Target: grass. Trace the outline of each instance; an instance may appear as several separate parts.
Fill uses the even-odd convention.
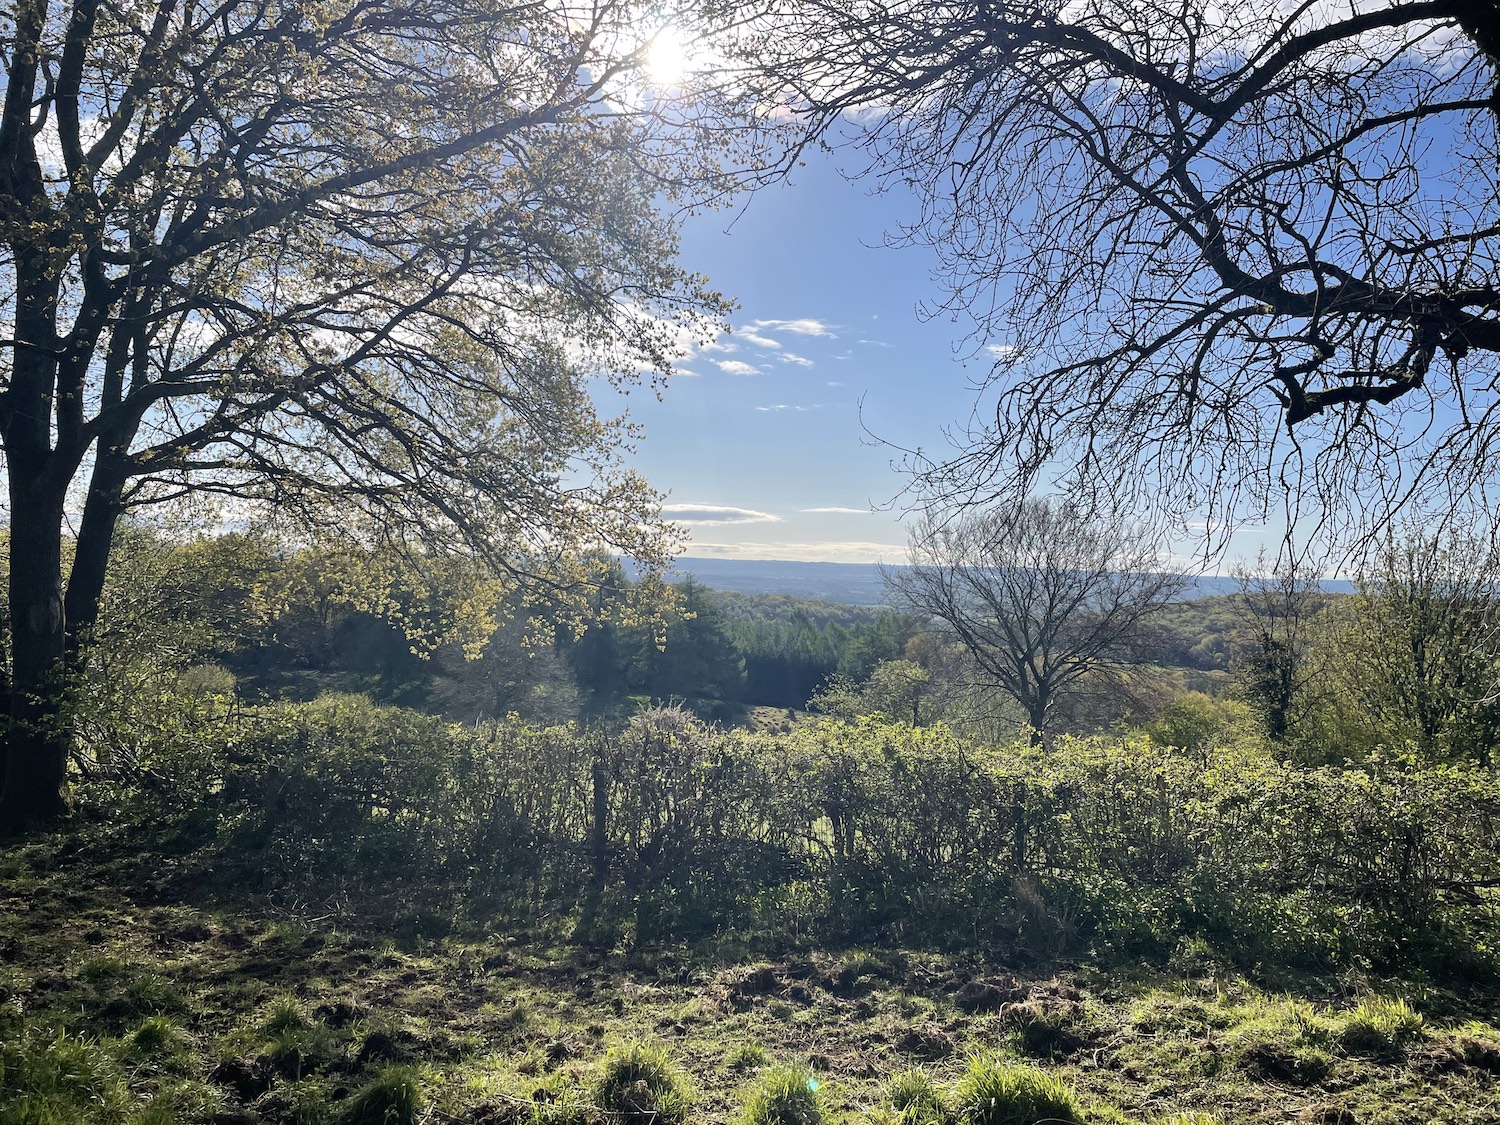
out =
[[[992,1057],[975,1056],[954,1091],[958,1122],[964,1125],[1075,1125],[1082,1122],[1082,1112],[1073,1089],[1058,1076],[1027,1066]]]
[[[0,859],[0,1125],[209,1125],[215,1118],[295,1125],[647,1125],[1013,1125],[1039,1113],[1085,1125],[1260,1125],[1297,1120],[1385,1125],[1429,1120],[1461,1125],[1500,1121],[1500,1040],[1493,983],[1236,975],[1208,956],[1153,967],[1131,964],[1069,966],[917,949],[765,947],[741,938],[726,946],[589,949],[537,935],[456,932],[434,937],[358,921],[335,902],[286,904],[196,882],[170,887],[132,872],[155,872],[161,856],[81,862],[53,841],[16,847]],[[958,995],[979,981],[997,984],[998,1005],[969,1012]]]
[[[820,1093],[821,1085],[816,1077],[805,1067],[793,1063],[771,1069],[757,1081],[746,1104],[743,1116],[744,1125],[821,1125],[825,1117],[824,1100]]]
[[[594,1104],[622,1125],[678,1125],[688,1119],[691,1108],[691,1099],[685,1078],[679,1067],[663,1047],[634,1042],[610,1051],[604,1058],[593,1087]]]

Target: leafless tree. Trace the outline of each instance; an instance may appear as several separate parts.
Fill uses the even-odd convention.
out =
[[[1249,644],[1235,657],[1242,695],[1258,710],[1270,738],[1281,743],[1293,733],[1310,700],[1309,693],[1326,675],[1324,661],[1315,655],[1317,617],[1329,602],[1316,575],[1302,561],[1288,554],[1274,564],[1263,555],[1235,571]]]
[[[1498,0],[1217,0],[772,1],[752,8],[736,31],[743,77],[806,124],[805,136],[863,148],[852,167],[918,193],[923,213],[893,237],[933,244],[952,294],[931,312],[972,317],[974,354],[995,360],[983,390],[995,398],[955,440],[953,453],[911,457],[919,491],[971,504],[1023,495],[1040,480],[1124,481],[1171,518],[1207,513],[1210,533],[1281,507],[1318,520],[1333,542],[1372,541],[1401,506],[1484,501],[1500,446],[1500,145],[1497,141]]]
[[[1037,742],[1043,741],[1060,694],[1089,677],[1103,677],[1139,656],[1146,619],[1184,589],[1186,582],[1127,520],[1097,517],[1066,501],[1031,498],[1013,507],[970,510],[948,521],[927,517],[910,536],[909,566],[885,572],[892,595],[903,607],[934,622],[962,643],[983,676],[1018,702]]]

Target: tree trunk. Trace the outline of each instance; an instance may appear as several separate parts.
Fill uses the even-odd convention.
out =
[[[65,642],[61,573],[61,530],[66,489],[13,462],[10,466],[11,542],[9,589],[12,635],[12,670],[10,724],[6,733],[4,788],[0,795],[0,831],[11,832],[69,812],[65,780],[70,742],[62,706]]]
[[[122,445],[98,452],[78,533],[64,604],[66,660],[70,671],[77,671],[81,663],[88,637],[97,622],[115,530],[123,510],[121,497],[127,477]]]

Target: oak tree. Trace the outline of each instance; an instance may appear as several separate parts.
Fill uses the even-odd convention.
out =
[[[475,549],[504,574],[556,574],[579,548],[614,550],[660,564],[667,545],[653,493],[620,462],[634,431],[592,405],[590,375],[603,372],[618,388],[666,374],[679,339],[722,312],[722,302],[676,264],[673,209],[724,190],[719,135],[636,79],[655,17],[629,0],[497,4],[456,0],[15,0],[0,11],[5,86],[0,116],[0,437],[8,494],[13,682],[0,826],[62,810],[68,740],[59,683],[95,621],[116,525],[127,509],[191,494],[225,499],[228,517],[248,523],[267,510],[355,533],[365,547],[430,554]],[[63,523],[76,528],[72,566],[64,573]]]

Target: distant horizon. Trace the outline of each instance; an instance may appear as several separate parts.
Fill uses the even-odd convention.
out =
[[[885,586],[879,575],[880,566],[904,567],[907,563],[889,564],[800,559],[758,559],[734,557],[684,555],[674,559],[671,573],[692,579],[712,589],[749,595],[798,597],[861,606],[877,606],[885,603]],[[1239,591],[1239,580],[1226,574],[1193,575],[1183,572],[1188,581],[1184,598],[1230,595]],[[1319,585],[1328,593],[1350,593],[1354,586],[1346,579],[1323,579]]]

